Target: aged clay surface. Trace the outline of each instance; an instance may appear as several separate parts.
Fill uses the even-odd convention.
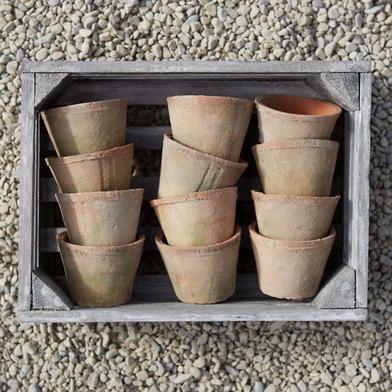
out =
[[[132,293],[135,276],[139,264],[145,239],[143,235],[135,242],[127,245],[107,247],[94,247],[69,244],[66,232],[62,232],[58,237],[61,255],[66,275],[69,292],[71,297],[76,304],[87,307],[109,307],[124,304],[129,302]]]
[[[167,98],[171,125],[174,139],[179,142],[185,145],[200,151],[232,161],[238,162],[244,139],[249,123],[253,106],[253,102],[243,99],[230,97],[208,96],[196,96],[191,95],[187,96],[175,96]]]
[[[251,148],[254,156],[261,181],[264,193],[269,194],[307,196],[330,196],[333,176],[338,152],[338,143],[333,141],[308,139],[301,140],[291,139],[293,140],[275,141],[256,145]]]
[[[257,97],[255,101],[258,115],[258,119],[261,143],[275,140],[290,139],[329,139],[334,128],[336,122],[341,113],[341,108],[332,103],[315,99],[297,96],[277,95],[271,96]]]
[[[174,141],[170,135],[165,135],[163,143],[162,159],[158,195],[159,198],[168,198],[183,195],[189,193],[234,186],[241,175],[248,165],[246,162],[232,162],[209,154],[203,153]]]
[[[295,240],[300,241],[317,239],[325,237],[328,233],[335,210],[340,197],[314,197],[298,196],[276,195],[267,195],[261,192],[252,191],[252,196],[255,208],[259,233],[264,236],[269,238],[281,240]]]
[[[269,239],[259,234],[256,230],[256,225],[254,222],[249,228],[253,250],[255,257],[260,289],[264,293],[273,297],[285,299],[301,300],[313,297],[317,292],[336,234],[334,229],[332,228],[329,235],[321,239],[308,241],[293,241]]]
[[[237,187],[231,187],[207,191],[191,193],[186,195],[173,198],[161,199],[157,199],[150,202],[156,213],[163,231],[167,240],[170,245],[182,247],[196,247],[216,244],[224,241],[228,239],[233,235],[235,227],[235,217],[237,193]]]
[[[167,270],[174,289],[177,296],[182,302],[194,304],[210,304],[224,301],[230,297],[235,291],[237,264],[241,231],[237,225],[234,236],[223,242],[215,245],[204,247],[194,247],[190,248],[169,246],[164,241],[162,232],[156,236],[156,242]]]
[[[138,225],[144,190],[142,189],[133,189],[129,190],[122,190],[102,192],[74,193],[61,193],[55,194],[59,204],[70,242],[74,244],[88,246],[115,246],[129,244],[135,241]]]
[[[122,99],[83,103],[50,109],[42,112],[41,114],[49,134],[58,156],[65,156],[85,154],[105,150],[125,144],[126,117],[127,111],[127,101]]]
[[[130,189],[133,160],[133,143],[103,151],[92,153],[74,156],[54,158],[46,158],[45,160],[51,171],[62,193],[75,193]]]

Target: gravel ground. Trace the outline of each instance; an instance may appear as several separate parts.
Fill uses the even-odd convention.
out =
[[[391,280],[392,274],[391,225],[392,199],[392,102],[391,85],[392,23],[391,2],[335,0],[187,1],[156,0],[140,3],[136,0],[128,0],[127,4],[106,0],[65,1],[55,0],[0,0],[0,105],[2,109],[0,117],[0,250],[1,254],[0,287],[0,389],[6,391],[80,391],[84,390],[199,391],[347,391],[392,391],[391,337],[392,327]],[[20,97],[19,65],[24,58],[39,60],[141,59],[146,60],[180,59],[305,60],[372,60],[374,73],[372,133],[370,252],[370,321],[365,323],[233,323],[107,325],[20,325],[15,318],[17,291],[18,183],[19,179]]]

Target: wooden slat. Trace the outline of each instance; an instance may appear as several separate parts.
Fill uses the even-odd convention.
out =
[[[102,74],[116,74],[120,73],[133,74],[141,74],[146,78],[155,74],[181,74],[185,73],[204,74],[219,73],[217,74],[242,73],[253,76],[259,74],[294,74],[330,72],[371,72],[370,61],[316,61],[312,62],[306,61],[295,61],[291,62],[273,61],[184,61],[166,61],[162,62],[148,61],[105,61],[79,62],[71,61],[39,62],[25,60],[23,63],[23,72],[50,73],[66,72],[78,74],[82,73],[87,74],[95,73]]]

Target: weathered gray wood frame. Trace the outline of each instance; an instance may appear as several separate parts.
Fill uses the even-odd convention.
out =
[[[371,86],[370,64],[365,62],[138,62],[25,62],[22,73],[22,125],[21,158],[19,295],[20,320],[28,322],[89,322],[164,321],[293,320],[364,320],[367,315],[368,210],[369,196],[368,176],[370,155],[370,137],[369,133]],[[39,250],[39,184],[38,169],[40,152],[38,111],[43,101],[56,92],[60,85],[72,77],[89,78],[122,78],[143,79],[151,77],[201,78],[219,78],[222,74],[227,79],[240,77],[247,81],[265,79],[307,80],[313,90],[336,102],[345,109],[345,147],[344,242],[344,266],[338,270],[335,277],[328,282],[314,301],[310,303],[287,302],[268,299],[242,302],[235,299],[224,304],[201,306],[183,304],[169,298],[161,303],[146,303],[137,297],[131,304],[111,309],[78,309],[73,307],[59,286],[43,273],[36,269]],[[336,290],[336,296],[342,295],[355,287],[354,299],[337,305],[330,293]],[[164,290],[168,283],[158,277],[150,277],[151,281]],[[143,292],[143,277],[138,287]],[[36,297],[31,296],[35,287]],[[243,285],[249,281],[244,277]]]

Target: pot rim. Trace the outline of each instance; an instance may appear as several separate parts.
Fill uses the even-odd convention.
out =
[[[56,193],[55,197],[59,203],[78,203],[91,202],[99,200],[117,200],[121,198],[138,199],[143,198],[144,190],[143,188],[134,188],[132,189],[123,190],[105,191],[88,192],[80,193]]]
[[[225,168],[230,168],[230,166],[240,169],[244,169],[248,166],[248,162],[241,160],[238,162],[227,160],[220,157],[205,153],[187,146],[175,140],[174,139],[172,134],[164,134],[164,142],[168,143],[169,147],[173,147],[183,152],[188,155],[200,158],[205,161],[213,163]]]
[[[164,240],[164,234],[161,229],[155,237],[155,241],[158,247],[164,249],[168,251],[174,251],[178,253],[184,253],[192,255],[198,255],[203,256],[220,252],[223,249],[230,246],[240,242],[241,236],[241,227],[236,224],[234,234],[230,238],[222,242],[215,244],[206,246],[190,247],[183,247],[168,245]]]
[[[267,200],[267,199],[275,201],[299,201],[313,203],[333,201],[339,201],[341,197],[340,195],[330,196],[301,196],[289,195],[267,194],[260,191],[251,190],[252,199],[262,199]]]
[[[227,96],[221,96],[199,95],[177,95],[175,96],[170,96],[166,98],[168,103],[176,103],[173,101],[180,101],[181,104],[185,104],[192,105],[203,103],[210,105],[228,105],[230,106],[234,105],[243,104],[246,106],[253,107],[253,101],[243,98]],[[196,102],[192,102],[192,100],[196,100]]]
[[[296,240],[279,240],[266,237],[262,235],[256,230],[257,222],[253,222],[249,227],[249,230],[252,241],[256,242],[263,243],[263,246],[269,247],[271,248],[299,250],[312,249],[325,247],[330,245],[330,243],[334,241],[336,237],[336,230],[332,225],[327,236],[319,239],[311,240],[300,241]]]
[[[285,117],[285,118],[297,121],[322,121],[323,119],[330,118],[338,117],[342,113],[342,109],[337,105],[331,102],[323,100],[300,96],[294,95],[277,94],[273,95],[260,96],[255,98],[255,104],[257,109],[266,111],[269,114],[273,116]],[[334,113],[320,115],[318,114],[307,114],[291,113],[276,109],[273,108],[263,101],[274,97],[279,97],[287,99],[296,100],[305,100],[309,102],[321,102],[324,106],[332,109]]]
[[[109,100],[104,100],[88,102],[80,103],[76,104],[57,107],[41,111],[41,115],[48,117],[51,117],[63,114],[69,112],[73,113],[82,112],[89,112],[109,110],[111,105],[117,103],[125,105],[127,108],[128,104],[128,101],[124,99],[111,99]]]
[[[101,247],[93,246],[86,246],[74,244],[70,243],[68,237],[67,231],[63,231],[57,235],[57,240],[59,244],[65,247],[74,253],[93,254],[97,255],[116,254],[142,246],[145,240],[145,236],[143,234],[139,234],[136,240],[130,244],[126,244],[122,245]]]
[[[264,151],[278,150],[291,149],[308,149],[312,148],[323,149],[335,150],[339,147],[339,143],[335,141],[323,139],[287,139],[283,140],[276,140],[254,145],[251,149],[253,153]]]
[[[174,204],[191,201],[204,200],[212,199],[220,197],[221,194],[229,193],[233,193],[233,195],[237,196],[238,191],[237,187],[227,187],[225,188],[219,188],[205,191],[188,193],[184,195],[177,196],[169,198],[165,198],[155,199],[150,201],[150,205],[154,208],[163,205]]]
[[[134,147],[134,143],[130,143],[124,145],[113,148],[85,154],[67,156],[63,157],[55,157],[45,158],[45,161],[48,166],[52,166],[67,165],[80,162],[99,159],[104,158],[108,156],[115,155],[119,155],[131,151],[133,152]]]

